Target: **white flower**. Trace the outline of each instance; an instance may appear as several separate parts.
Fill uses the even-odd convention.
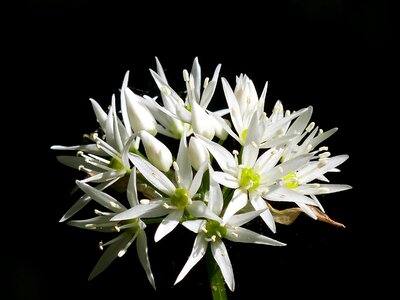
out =
[[[234,242],[262,244],[277,246],[284,246],[285,244],[257,233],[241,227],[243,225],[258,216],[263,211],[261,210],[235,215],[223,216],[224,224],[215,220],[192,220],[183,222],[184,226],[197,234],[192,251],[187,262],[176,279],[175,284],[181,281],[186,275],[201,259],[206,253],[208,245],[210,244],[212,254],[220,269],[226,283],[232,292],[235,288],[235,281],[232,267],[227,250],[223,241],[224,238]],[[210,188],[208,198],[208,206],[216,216],[221,214],[223,205],[223,199],[220,187],[216,181],[210,175]]]
[[[99,246],[102,251],[104,247],[108,246],[104,253],[97,263],[89,276],[89,281],[102,272],[118,257],[122,257],[126,252],[132,243],[136,240],[137,255],[151,285],[155,288],[154,276],[153,276],[148,255],[147,238],[144,230],[146,226],[144,222],[137,218],[124,222],[112,221],[111,218],[119,213],[126,211],[126,207],[111,196],[97,189],[92,187],[85,183],[77,181],[77,185],[90,197],[103,206],[112,212],[103,212],[96,210],[96,212],[99,216],[89,219],[68,221],[69,225],[81,228],[103,232],[116,233],[120,233],[117,237],[105,243],[100,242]],[[134,167],[131,173],[128,185],[127,192],[128,201],[131,207],[135,207],[138,203],[136,184],[136,171]]]
[[[156,58],[158,72],[150,71],[160,91],[163,102],[163,106],[158,105],[154,100],[147,98],[148,102],[148,106],[159,110],[164,119],[167,115],[168,116],[189,124],[193,125],[193,131],[204,136],[211,139],[216,132],[218,137],[226,136],[224,129],[216,122],[214,117],[209,115],[206,111],[214,93],[218,79],[220,69],[221,65],[218,65],[211,80],[207,77],[204,81],[203,86],[203,91],[201,94],[201,69],[197,59],[195,57],[190,75],[187,70],[183,70],[183,77],[186,84],[186,97],[184,101],[169,85],[161,65]],[[220,115],[228,112],[226,110],[215,112]],[[163,126],[167,125],[165,121]],[[175,130],[168,130],[173,132]],[[189,130],[187,134],[191,133]]]
[[[248,135],[244,146],[240,164],[237,157],[239,153],[235,150],[233,155],[220,145],[199,136],[198,137],[208,149],[221,168],[223,172],[214,172],[213,175],[215,180],[223,186],[234,189],[233,197],[228,206],[224,215],[224,223],[237,212],[246,206],[249,200],[255,210],[265,210],[260,215],[264,221],[274,233],[276,231],[274,219],[263,198],[274,201],[283,201],[296,202],[308,204],[315,204],[313,200],[309,198],[294,192],[284,186],[277,185],[277,181],[283,176],[296,170],[307,163],[311,159],[312,155],[304,155],[276,166],[284,150],[272,148],[258,157],[259,151],[260,137],[263,127],[258,118],[257,115],[253,115],[249,128]]]
[[[172,155],[169,149],[163,143],[146,131],[142,131],[139,133],[142,142],[144,146],[147,157],[152,164],[159,169],[164,172],[168,171],[172,165],[173,160]]]
[[[203,164],[197,172],[194,177],[189,160],[186,142],[186,137],[182,135],[177,160],[173,165],[175,170],[176,183],[172,181],[154,166],[144,159],[137,155],[131,153],[130,159],[147,181],[153,185],[159,192],[165,196],[158,199],[140,201],[143,203],[136,206],[113,217],[112,220],[127,220],[139,217],[158,217],[167,215],[161,222],[156,231],[154,238],[156,242],[172,231],[178,224],[186,212],[190,215],[198,218],[207,217],[211,219],[221,220],[212,213],[202,201],[193,199],[197,196],[198,190],[201,184],[203,175],[207,168],[207,163]]]
[[[278,100],[269,119],[264,112],[266,90],[267,92],[267,82],[259,99],[253,83],[246,75],[241,75],[236,81],[235,93],[225,78],[222,78],[222,83],[232,122],[234,128],[236,133],[229,127],[223,119],[213,114],[220,124],[230,135],[242,145],[245,144],[252,119],[255,113],[258,119],[263,123],[263,130],[260,137],[260,148],[268,148],[281,145],[292,138],[292,136],[284,135],[285,131],[284,129],[290,121],[303,113],[308,109],[303,109],[295,113],[283,117],[283,109],[282,104]]]

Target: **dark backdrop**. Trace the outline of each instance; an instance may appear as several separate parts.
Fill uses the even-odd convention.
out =
[[[61,297],[95,299],[167,299],[208,299],[206,266],[200,262],[179,285],[172,286],[191,249],[194,236],[181,228],[156,245],[150,241],[150,257],[158,289],[155,293],[149,285],[132,249],[91,283],[86,278],[100,255],[96,245],[102,236],[58,223],[59,219],[76,198],[69,196],[75,178],[82,175],[56,163],[56,153],[49,150],[52,144],[74,145],[82,142],[82,135],[97,128],[88,98],[93,97],[105,108],[110,103],[111,95],[118,92],[125,72],[131,70],[130,86],[155,94],[148,68],[155,68],[154,56],[159,57],[173,86],[183,88],[182,68],[190,69],[193,58],[197,55],[205,74],[211,76],[217,63],[222,63],[221,75],[233,83],[236,75],[246,73],[253,79],[259,92],[268,79],[267,112],[279,98],[287,109],[296,110],[311,104],[314,108],[313,120],[324,129],[339,127],[339,131],[327,143],[334,154],[347,154],[351,156],[333,182],[352,184],[353,190],[321,197],[328,214],[347,226],[343,230],[302,216],[290,227],[278,226],[276,238],[288,243],[287,247],[279,249],[260,245],[228,245],[238,289],[229,295],[230,299],[268,299],[272,297],[288,298],[295,295],[315,299],[328,296],[341,297],[375,291],[386,292],[386,287],[377,283],[377,275],[381,275],[390,251],[381,228],[389,222],[382,197],[376,168],[382,161],[384,143],[379,126],[381,116],[387,112],[385,102],[391,65],[390,44],[393,34],[389,5],[384,1],[292,1],[256,5],[231,2],[220,8],[213,2],[185,3],[176,8],[166,4],[90,4],[85,1],[32,1],[16,11],[15,20],[21,27],[11,32],[11,55],[8,60],[14,72],[13,83],[17,85],[9,102],[14,120],[4,126],[7,138],[10,134],[14,155],[5,162],[12,175],[7,188],[12,196],[4,196],[6,204],[11,204],[10,219],[5,226],[4,257],[6,284],[2,292],[10,299],[55,299]],[[149,228],[150,238],[155,229]],[[265,235],[273,235],[264,228]]]

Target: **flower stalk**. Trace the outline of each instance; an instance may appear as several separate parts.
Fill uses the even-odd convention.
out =
[[[206,254],[206,260],[208,275],[209,282],[210,286],[210,290],[212,295],[212,299],[215,300],[224,300],[228,299],[227,296],[224,279],[220,269],[213,256],[212,255],[210,247],[208,247]]]

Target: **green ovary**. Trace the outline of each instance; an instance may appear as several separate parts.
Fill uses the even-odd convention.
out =
[[[211,239],[214,236],[221,238],[225,236],[227,231],[226,227],[225,226],[221,226],[220,223],[214,220],[208,220],[205,227],[206,231],[206,236]]]
[[[248,133],[248,129],[245,129],[241,134],[240,136],[243,141],[246,141],[247,135]]]
[[[121,170],[125,169],[121,162],[118,160],[114,158],[111,158],[110,162],[108,166],[109,167],[116,170]]]
[[[284,185],[288,188],[293,189],[297,187],[298,187],[299,184],[297,178],[296,174],[293,172],[292,172],[283,177],[283,179]]]
[[[183,188],[177,188],[171,197],[171,204],[176,207],[181,208],[185,207],[189,202],[189,198],[185,189]]]
[[[251,190],[255,189],[259,186],[260,182],[260,175],[252,168],[243,168],[242,171],[240,181],[240,186],[249,190]]]

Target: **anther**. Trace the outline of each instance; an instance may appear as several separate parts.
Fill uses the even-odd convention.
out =
[[[313,130],[315,126],[315,122],[311,122],[307,127],[306,129],[306,133],[307,131],[308,133],[312,131]]]
[[[120,227],[117,225],[115,225],[114,228],[117,232],[120,232]]]
[[[101,250],[105,249],[103,247],[103,243],[101,240],[98,245],[100,250]]]
[[[235,232],[231,232],[231,233],[236,239],[238,236],[239,235]]]
[[[189,74],[187,70],[185,68],[183,71],[183,78],[185,82],[189,82]]]
[[[318,157],[323,158],[327,158],[332,154],[329,152],[324,152],[318,155],[320,156]]]
[[[150,200],[148,199],[142,199],[141,201],[140,199],[140,204],[144,205],[148,205],[150,202]]]
[[[323,152],[321,151],[328,151],[328,147],[326,146],[322,146],[324,147],[320,147],[319,150],[319,151]]]
[[[209,77],[207,77],[204,79],[203,88],[206,89],[209,83]]]

